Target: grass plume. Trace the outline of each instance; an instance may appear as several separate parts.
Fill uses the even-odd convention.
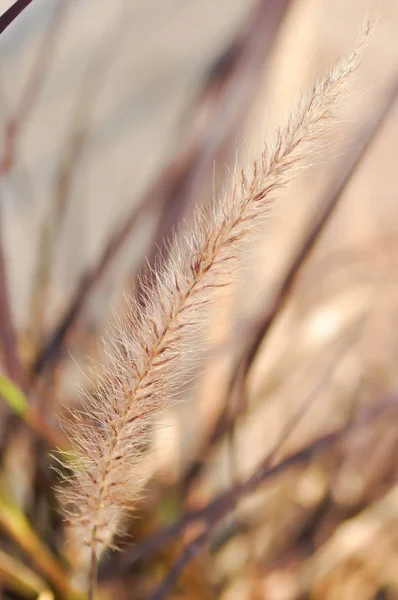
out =
[[[345,94],[346,86],[357,66],[363,45],[363,40],[347,59],[340,62],[301,99],[284,126],[277,130],[274,142],[266,146],[260,155],[247,170],[236,170],[231,188],[207,208],[198,212],[192,229],[178,239],[166,261],[156,270],[154,283],[147,293],[144,306],[132,305],[128,329],[124,325],[109,349],[110,363],[101,377],[95,393],[85,399],[82,411],[76,414],[70,430],[73,445],[79,456],[70,484],[64,487],[62,493],[75,534],[91,548],[93,569],[102,550],[112,545],[112,537],[120,528],[124,514],[130,508],[140,490],[144,464],[144,447],[150,431],[148,426],[162,409],[168,407],[178,392],[181,381],[197,352],[197,347],[191,340],[201,328],[214,289],[228,284],[243,245],[252,236],[252,231],[263,223],[277,191],[291,181],[299,169],[312,163],[318,140],[323,138],[334,118],[335,109]]]

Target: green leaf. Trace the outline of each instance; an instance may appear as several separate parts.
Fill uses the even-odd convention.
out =
[[[28,403],[26,397],[20,389],[9,379],[3,374],[0,374],[0,394],[5,400],[15,413],[22,416],[28,407]]]

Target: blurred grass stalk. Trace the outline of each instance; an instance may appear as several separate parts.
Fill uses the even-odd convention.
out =
[[[40,600],[44,600],[45,595],[48,591],[46,583],[39,576],[24,565],[20,561],[0,550],[0,581],[20,596],[28,600],[33,599],[40,598]],[[49,600],[52,596],[47,596]]]
[[[28,555],[30,559],[53,586],[61,593],[62,597],[68,600],[82,600],[85,596],[73,590],[67,571],[58,560],[43,543],[33,529],[25,515],[14,505],[0,481],[0,526],[3,531],[7,533],[20,548]]]
[[[33,404],[28,402],[26,395],[4,374],[0,374],[0,396],[5,400],[8,405],[26,424],[52,447],[66,451],[70,448],[67,440],[60,430],[50,423],[44,415]]]

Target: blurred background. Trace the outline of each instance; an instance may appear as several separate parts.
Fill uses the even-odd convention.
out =
[[[266,229],[244,255],[239,279],[213,303],[206,335],[211,343],[207,360],[181,395],[182,402],[162,415],[153,433],[147,481],[120,552],[106,557],[100,571],[102,598],[135,599],[159,598],[249,600],[338,599],[377,600],[398,598],[398,483],[397,479],[398,421],[398,236],[397,173],[398,5],[396,1],[254,0],[34,0],[0,37],[0,111],[2,134],[0,158],[0,414],[0,582],[4,599],[64,597],[70,581],[79,586],[79,561],[67,539],[54,491],[58,474],[49,468],[54,447],[68,447],[57,421],[67,407],[79,407],[81,389],[91,391],[86,373],[92,359],[102,361],[97,345],[115,319],[124,319],[129,295],[140,295],[140,275],[147,272],[179,225],[188,226],[193,210],[224,189],[236,162],[246,164],[294,108],[299,97],[342,56],[352,51],[367,19],[374,25],[361,65],[338,112],[333,133],[319,143],[303,175],[273,204]],[[0,0],[0,14],[13,3]]]

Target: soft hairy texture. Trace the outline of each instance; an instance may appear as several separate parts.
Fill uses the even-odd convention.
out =
[[[156,269],[155,281],[147,295],[144,308],[138,304],[131,309],[131,318],[107,349],[109,360],[95,393],[85,400],[82,412],[77,414],[70,429],[72,441],[78,456],[70,482],[62,492],[76,536],[90,547],[93,555],[98,556],[104,548],[111,546],[113,536],[120,528],[125,511],[130,509],[140,490],[145,463],[145,445],[150,434],[150,425],[162,409],[167,408],[173,401],[190,364],[189,358],[197,355],[197,344],[191,341],[202,325],[214,288],[225,285],[229,282],[242,247],[255,227],[262,224],[278,189],[290,182],[298,169],[313,163],[315,142],[322,138],[332,119],[335,107],[343,98],[347,81],[357,66],[362,44],[347,60],[338,63],[300,102],[283,127],[277,130],[274,143],[267,146],[248,170],[236,170],[230,193],[226,193],[202,212],[198,212],[192,229],[178,238],[164,264]]]

